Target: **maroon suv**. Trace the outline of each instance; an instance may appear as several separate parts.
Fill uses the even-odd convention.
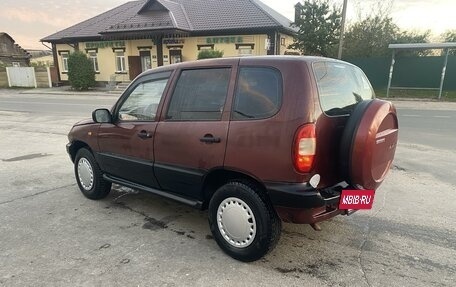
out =
[[[93,112],[92,119],[77,123],[70,132],[67,148],[75,167],[76,180],[83,194],[90,199],[100,199],[107,196],[113,183],[156,194],[202,209],[208,209],[209,225],[217,243],[230,256],[243,261],[257,260],[272,249],[280,237],[281,221],[310,224],[317,229],[316,223],[340,214],[350,214],[352,210],[338,208],[342,190],[376,190],[386,176],[394,156],[398,135],[398,123],[395,109],[391,103],[376,99],[369,81],[360,69],[350,63],[319,57],[267,56],[217,59],[176,64],[150,70],[136,77],[111,110],[98,109]]]

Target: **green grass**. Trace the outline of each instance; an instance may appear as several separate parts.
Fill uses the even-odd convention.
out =
[[[421,99],[438,100],[439,91],[435,90],[390,90],[389,99]],[[456,101],[456,90],[452,90],[448,91],[443,89],[442,94],[441,101]],[[386,99],[386,88],[380,89],[375,90],[376,96],[380,98]]]

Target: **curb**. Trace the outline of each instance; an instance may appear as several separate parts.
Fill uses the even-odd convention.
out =
[[[121,95],[119,94],[111,94],[107,92],[98,91],[88,92],[82,92],[62,91],[55,91],[37,90],[31,89],[33,90],[28,90],[20,92],[20,94],[40,94],[57,95],[61,95],[82,96],[103,96],[118,97]]]

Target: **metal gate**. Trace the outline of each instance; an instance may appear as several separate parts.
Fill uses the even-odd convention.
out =
[[[37,86],[36,82],[35,71],[33,67],[7,67],[8,82],[10,87],[32,87],[36,88]]]

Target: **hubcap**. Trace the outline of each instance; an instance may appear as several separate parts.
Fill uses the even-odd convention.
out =
[[[87,191],[92,189],[93,185],[93,170],[91,165],[89,161],[85,158],[81,158],[78,163],[78,166],[77,166],[79,181],[82,187]]]
[[[217,224],[220,232],[225,240],[232,246],[240,248],[244,248],[250,245],[254,240],[256,233],[256,223],[254,215],[249,206],[242,200],[234,197],[230,197],[222,201],[219,206],[217,213]]]

